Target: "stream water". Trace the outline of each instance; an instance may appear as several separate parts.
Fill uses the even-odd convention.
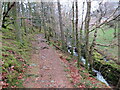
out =
[[[108,82],[105,80],[100,71],[98,71],[93,68],[92,71],[96,73],[97,76],[96,77],[98,80],[104,83],[108,86],[109,86]],[[84,65],[86,62],[85,58],[83,57],[79,60],[81,60]],[[73,52],[74,56],[78,56],[77,51],[76,53],[74,49]],[[71,53],[70,48],[68,48],[68,52]],[[108,59],[107,61],[105,57],[104,59],[107,63],[108,61]],[[88,67],[90,65],[88,62]],[[70,45],[69,47],[71,47]]]

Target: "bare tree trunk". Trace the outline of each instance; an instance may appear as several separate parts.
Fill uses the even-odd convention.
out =
[[[27,35],[27,30],[25,20],[25,15],[24,11],[25,13],[23,2],[21,3],[22,13],[22,21],[23,25],[22,25],[24,28],[25,35]]]
[[[5,5],[4,10],[2,23],[2,27],[6,28],[6,26],[4,25],[6,17],[11,9],[14,7],[15,3],[14,1],[10,6],[10,2],[5,2],[4,5]]]
[[[2,2],[0,2],[0,30],[2,26],[3,17],[3,13]]]
[[[91,1],[89,1],[91,0],[87,1],[87,9],[85,21],[85,50],[86,58],[86,62],[85,67],[86,65],[86,69],[88,69],[88,65],[89,57],[89,27],[90,17],[91,5]]]
[[[79,41],[78,36],[78,4],[77,0],[76,0],[75,4],[76,2],[76,44],[78,52],[78,56],[77,67],[79,67],[80,63],[80,56],[81,58],[80,53]]]
[[[72,32],[72,53],[71,53],[73,56],[73,52],[74,42],[75,44],[74,39],[75,41],[74,34],[74,2],[73,0],[72,11],[73,18],[72,21],[72,26],[73,24],[72,29],[73,29]]]
[[[63,50],[65,49],[65,42],[64,35],[63,26],[62,19],[61,10],[61,6],[59,0],[57,0],[58,8],[59,16],[59,20],[61,33],[62,46]]]
[[[83,41],[82,40],[83,29],[83,25],[84,21],[83,22],[84,10],[84,6],[85,2],[83,2],[83,5],[82,10],[83,8],[82,15],[82,20],[80,21],[82,21],[80,29],[80,43],[82,44]],[[80,45],[80,47],[81,47],[81,46]]]
[[[120,15],[117,19],[118,22],[117,23],[118,35],[118,45],[120,45]],[[118,46],[118,58],[117,63],[119,63],[120,61],[120,46]],[[120,7],[120,0],[119,1],[118,7],[119,6]],[[117,10],[119,10],[118,14],[119,12],[120,14],[120,8]],[[120,81],[118,82],[120,83]],[[119,78],[119,80],[120,80],[120,79]],[[120,84],[119,84],[119,85],[120,85]]]
[[[114,27],[114,38],[118,37],[117,36],[117,24],[115,22]]]
[[[44,29],[45,37],[46,39],[47,37],[46,27],[45,18],[45,13],[43,12],[45,12],[44,8],[44,4],[45,3],[41,2],[42,14],[42,19],[43,17],[42,21],[42,25]]]
[[[29,8],[29,15],[31,23],[31,28],[30,26],[31,31],[30,32],[34,31],[33,30],[33,24],[32,20],[33,22],[32,17],[32,12],[31,3],[28,2]]]
[[[2,27],[3,14],[2,2],[0,2],[0,31]],[[0,56],[2,56],[2,38],[1,35],[2,37],[2,32],[0,32]],[[0,72],[0,79],[2,82],[2,71],[1,71]],[[0,65],[2,68],[2,60],[0,58]],[[0,89],[2,89],[2,86],[0,84]],[[0,71],[1,69],[0,67]]]
[[[79,46],[80,50],[79,48],[80,56],[80,60],[82,55],[82,54],[81,50],[82,52],[82,35],[83,25],[83,21],[84,9],[84,1],[83,3],[83,7],[82,10],[83,8],[82,15],[82,23],[80,29],[80,37]]]
[[[22,43],[22,40],[20,28],[18,21],[19,23],[18,16],[17,12],[18,14],[17,9],[17,4],[19,3],[15,3],[13,10],[13,13],[14,23],[16,34],[16,39]]]
[[[94,34],[94,38],[91,46],[90,47],[89,57],[90,63],[90,71],[92,71],[93,65],[93,55],[95,44],[97,36],[97,29],[96,29]]]

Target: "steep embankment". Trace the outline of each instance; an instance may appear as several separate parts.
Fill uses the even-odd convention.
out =
[[[13,27],[15,26],[12,25],[6,28],[2,28],[2,58],[1,56],[2,60],[2,70],[1,68],[2,76],[2,81],[0,83],[0,87],[2,84],[3,88],[7,88],[8,87],[10,88],[23,87],[22,85],[24,77],[24,72],[25,72],[28,65],[27,64],[29,57],[30,53],[29,52],[31,48],[30,40],[31,40],[33,35],[32,34],[26,35],[28,36],[23,36],[22,43],[20,43],[20,42],[16,40],[15,35],[15,31]]]

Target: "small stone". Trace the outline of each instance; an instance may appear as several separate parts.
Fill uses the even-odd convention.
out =
[[[41,80],[41,82],[46,82],[43,80]]]
[[[32,66],[36,66],[36,64],[32,63],[34,64],[29,65]]]
[[[52,80],[51,79],[51,83],[54,83],[56,81]]]

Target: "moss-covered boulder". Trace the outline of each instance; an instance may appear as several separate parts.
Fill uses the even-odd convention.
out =
[[[118,83],[118,81],[120,77],[120,66],[116,64],[113,60],[109,60],[108,62],[104,61],[104,57],[99,53],[95,51],[94,54],[93,58],[94,56],[94,68],[102,73],[102,74],[109,84],[116,86]]]

